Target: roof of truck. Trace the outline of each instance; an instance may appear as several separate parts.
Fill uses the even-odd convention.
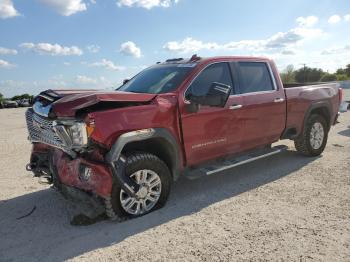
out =
[[[204,57],[200,57],[196,55],[194,55],[190,58],[177,58],[169,59],[162,63],[158,62],[157,64],[191,64],[195,63],[197,64],[202,63],[206,63],[219,61],[234,60],[243,60],[248,61],[246,60],[261,61],[270,61],[270,59],[265,57],[244,56],[224,56]]]

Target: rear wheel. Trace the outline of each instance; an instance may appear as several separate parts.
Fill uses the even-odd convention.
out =
[[[112,199],[111,197],[113,211],[120,217],[137,217],[151,212],[163,206],[166,202],[170,191],[171,177],[169,170],[166,164],[156,156],[148,153],[137,153],[130,155],[127,159],[125,174],[129,176],[141,187],[135,196],[130,196],[121,188],[119,184],[115,183],[112,192]]]
[[[314,114],[309,117],[304,128],[303,132],[294,142],[297,151],[307,156],[317,156],[321,154],[324,150],[327,143],[328,135],[328,125],[324,117],[318,114]]]

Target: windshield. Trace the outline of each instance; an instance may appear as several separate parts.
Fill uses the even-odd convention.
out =
[[[144,70],[128,81],[128,82],[117,89],[119,91],[131,92],[140,93],[146,93],[157,94],[170,92],[176,89],[194,68],[196,64],[173,64],[169,65],[158,65],[148,68]]]

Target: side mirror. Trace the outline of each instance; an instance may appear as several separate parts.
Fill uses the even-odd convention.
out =
[[[124,85],[130,81],[130,79],[124,79],[123,81],[123,85]]]
[[[192,103],[208,106],[217,107],[225,107],[227,101],[230,95],[232,88],[231,86],[216,82],[213,82],[209,89],[207,95],[203,96],[198,96],[190,95],[189,100]]]

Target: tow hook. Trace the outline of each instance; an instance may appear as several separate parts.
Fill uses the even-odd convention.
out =
[[[47,168],[36,167],[36,166],[30,163],[26,165],[26,170],[30,172],[33,172],[35,177],[39,177],[39,181],[37,181],[41,184],[52,184],[53,182],[53,178],[49,171],[49,169]]]
[[[26,166],[26,171],[32,172],[33,171],[32,166],[29,162]]]
[[[113,175],[117,180],[122,188],[129,196],[136,197],[140,187],[137,183],[128,176],[125,173],[126,162],[126,158],[124,156],[120,156],[120,158],[115,162],[109,163],[111,164],[111,168]]]
[[[39,179],[39,184],[42,184],[49,185],[53,183],[53,180],[51,175],[42,175],[44,176],[40,176]]]

